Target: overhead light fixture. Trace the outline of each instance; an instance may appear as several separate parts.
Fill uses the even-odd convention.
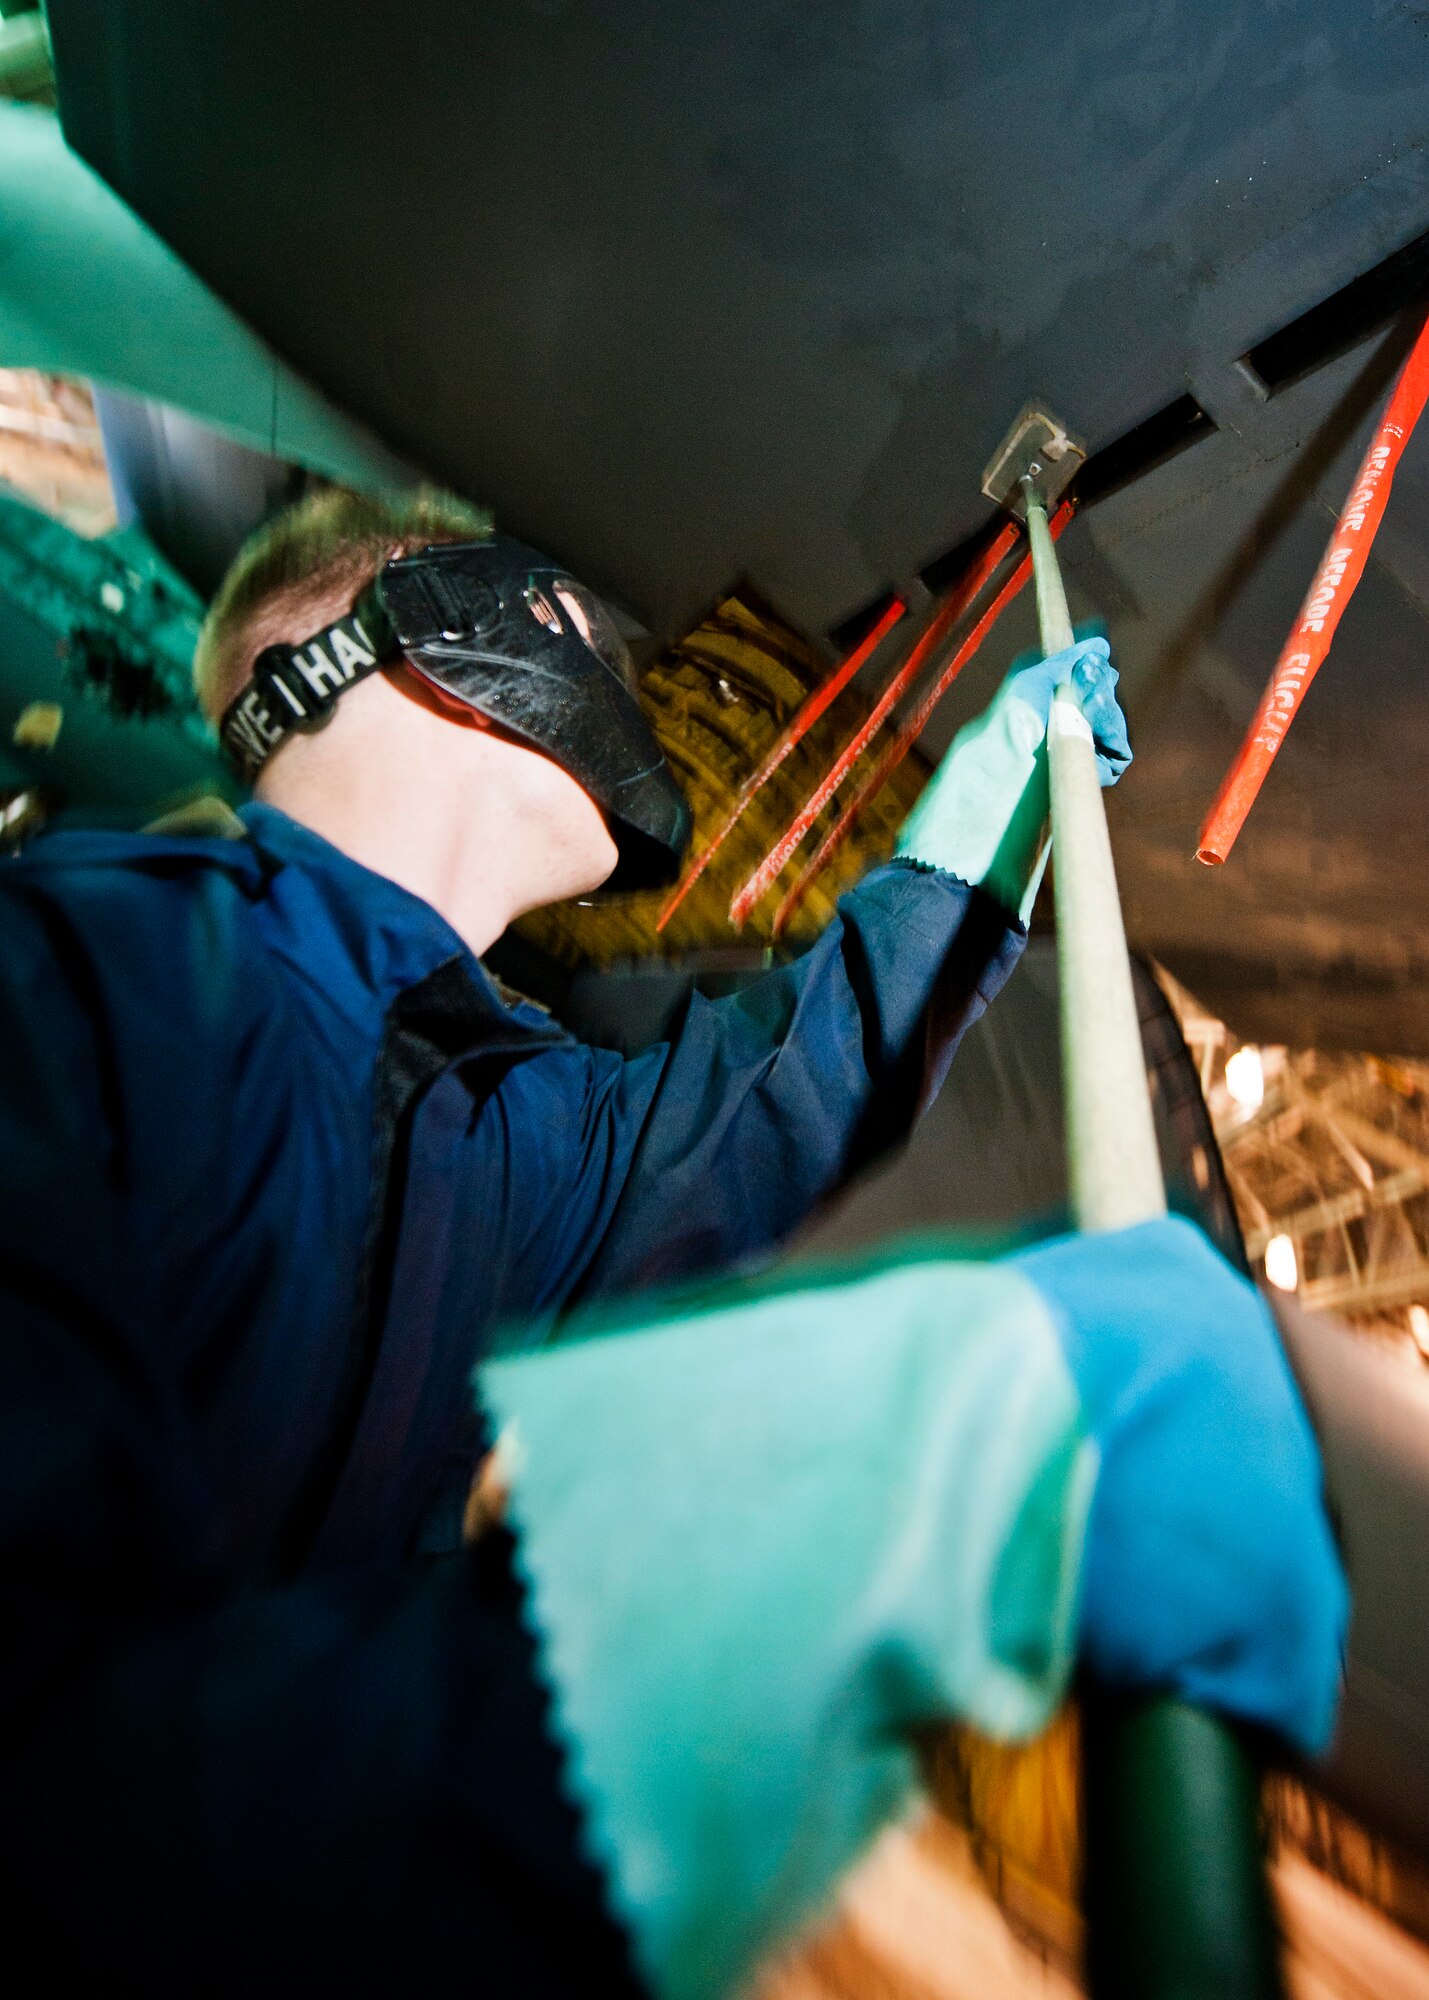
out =
[[[1225,1081],[1227,1090],[1234,1102],[1247,1112],[1252,1112],[1260,1107],[1264,1099],[1265,1089],[1264,1067],[1260,1049],[1252,1044],[1246,1044],[1228,1058],[1225,1069]]]
[[[1298,1289],[1298,1262],[1295,1245],[1291,1237],[1283,1233],[1272,1237],[1266,1246],[1264,1258],[1265,1273],[1268,1282],[1280,1290],[1293,1293]],[[1426,1316],[1426,1329],[1429,1330],[1429,1316]]]

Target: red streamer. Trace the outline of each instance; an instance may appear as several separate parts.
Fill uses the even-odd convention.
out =
[[[975,655],[1004,611],[1022,589],[1031,573],[1030,557],[1024,556],[978,621],[869,773],[778,907],[771,931],[777,941],[803,900],[810,886],[846,841],[861,814],[908,755],[942,699],[967,662]],[[1056,511],[1049,522],[1049,534],[1057,540],[1073,515],[1069,502]]]
[[[661,912],[656,925],[657,933],[665,928],[759,791],[862,667],[906,611],[905,603],[895,597],[870,631],[828,678],[806,698],[753,775],[743,784],[734,805],[699,856],[693,861]]]
[[[995,571],[1017,538],[1017,523],[1007,521],[935,613],[905,661],[888,682],[873,709],[790,824],[736,894],[730,905],[730,921],[738,929],[782,870],[853,765],[924,666],[931,652],[940,645]]]
[[[1338,623],[1359,581],[1384,512],[1398,461],[1429,396],[1429,323],[1427,319],[1403,368],[1291,634],[1279,657],[1254,720],[1200,832],[1196,858],[1208,866],[1225,862],[1309,687],[1329,651]]]

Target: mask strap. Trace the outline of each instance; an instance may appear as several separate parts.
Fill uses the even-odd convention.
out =
[[[359,596],[352,611],[294,647],[270,646],[258,655],[250,681],[223,713],[219,727],[220,744],[248,784],[290,734],[315,730],[328,720],[338,700],[350,688],[400,655],[401,648],[373,583]]]

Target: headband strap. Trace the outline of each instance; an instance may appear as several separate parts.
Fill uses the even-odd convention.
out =
[[[224,711],[219,728],[220,744],[249,784],[289,735],[319,729],[329,718],[338,700],[348,689],[400,655],[401,649],[373,582],[359,596],[351,612],[294,647],[271,646],[256,659],[251,679]]]

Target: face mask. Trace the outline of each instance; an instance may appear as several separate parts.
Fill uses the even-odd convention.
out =
[[[296,646],[269,647],[256,660],[252,679],[225,712],[219,729],[224,747],[248,782],[291,734],[322,726],[345,691],[374,671],[403,659],[447,701],[471,708],[509,736],[547,755],[570,774],[604,811],[621,856],[607,888],[632,890],[674,880],[690,837],[690,811],[639,705],[634,664],[604,604],[566,572],[521,543],[499,536],[478,542],[437,545],[387,563],[348,614]]]

